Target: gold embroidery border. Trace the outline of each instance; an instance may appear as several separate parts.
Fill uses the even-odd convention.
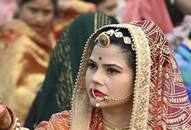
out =
[[[132,36],[136,52],[136,77],[134,86],[134,90],[133,107],[131,118],[131,125],[130,129],[133,130],[147,130],[148,128],[148,123],[147,125],[148,120],[149,110],[149,97],[150,89],[151,69],[151,54],[148,40],[145,35],[141,28],[133,25],[130,25],[127,27]]]

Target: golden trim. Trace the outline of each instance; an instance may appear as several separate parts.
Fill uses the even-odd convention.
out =
[[[130,34],[132,35],[133,40],[136,52],[136,76],[134,88],[133,108],[131,118],[131,130],[147,130],[148,128],[147,121],[148,123],[149,107],[149,92],[151,69],[151,54],[148,40],[145,35],[141,28],[136,26],[131,25],[129,26],[128,26]]]

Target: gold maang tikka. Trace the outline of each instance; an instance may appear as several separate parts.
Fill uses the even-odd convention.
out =
[[[106,34],[104,33],[106,32],[102,32],[98,37],[98,41],[99,45],[100,45],[105,48],[109,47],[110,43],[110,39],[108,35]]]
[[[115,29],[111,29],[105,32],[103,32],[100,34],[99,35],[96,39],[98,42],[100,46],[101,44],[101,46],[106,48],[109,47],[110,43],[110,37],[114,35],[116,38],[122,38],[125,45],[126,44],[132,44],[131,39],[130,37],[126,36],[124,36],[122,32],[119,31],[119,29],[113,30]],[[132,46],[132,50],[135,50],[133,48]]]

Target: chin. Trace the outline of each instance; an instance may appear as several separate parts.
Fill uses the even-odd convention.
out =
[[[99,108],[106,108],[111,106],[111,104],[106,103],[108,102],[103,101],[98,104],[100,105]],[[93,98],[89,100],[91,101],[90,102],[91,106],[96,107],[96,103],[97,103],[95,99]]]

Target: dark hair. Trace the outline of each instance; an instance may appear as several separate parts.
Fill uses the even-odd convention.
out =
[[[83,1],[93,3],[97,5],[98,5],[102,3],[103,2],[105,1],[103,0],[85,0]]]
[[[55,14],[57,12],[58,6],[58,0],[51,0],[55,10]],[[32,1],[34,0],[20,0],[19,2],[19,6],[22,6],[27,3]]]
[[[134,72],[135,72],[135,59],[136,59],[135,55],[135,51],[132,50],[132,44],[131,46],[133,40],[131,39],[131,40],[131,44],[127,44],[125,44],[123,38],[118,38],[113,35],[109,37],[110,39],[110,44],[112,44],[118,46],[122,49],[122,54],[123,52],[127,59],[127,61],[126,59],[128,65],[131,67]],[[120,33],[121,31],[123,35],[132,38],[131,37],[129,32],[127,30],[123,29],[119,29]],[[99,41],[96,41],[96,45],[97,43]]]

